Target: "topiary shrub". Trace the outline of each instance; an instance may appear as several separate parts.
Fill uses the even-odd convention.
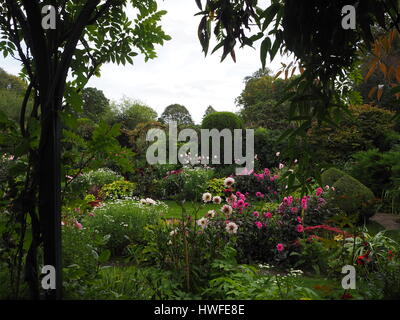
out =
[[[235,114],[231,112],[214,112],[205,117],[202,122],[202,129],[219,129],[217,130],[229,129],[233,130],[234,129],[242,129],[243,127],[243,122],[241,118]]]
[[[337,181],[344,176],[347,175],[346,173],[338,169],[334,168],[331,168],[327,170],[321,175],[321,178],[323,186],[329,185],[327,186],[333,186],[336,181]]]
[[[372,191],[356,179],[348,175],[344,175],[332,185],[334,189],[333,204],[335,205],[349,215],[357,215],[357,221],[362,223],[366,221],[375,214],[376,206],[376,200]]]

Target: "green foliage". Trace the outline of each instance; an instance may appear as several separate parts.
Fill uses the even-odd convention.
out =
[[[342,177],[333,184],[334,190],[335,188],[333,202],[335,206],[336,206],[345,212],[349,215],[353,215],[357,216],[359,221],[366,221],[376,213],[376,198],[371,190],[356,179],[347,175],[345,175]]]
[[[230,129],[232,130],[237,129],[241,129],[243,128],[243,124],[242,120],[238,116],[233,113],[229,112],[214,112],[205,117],[202,122],[202,129],[210,129],[208,130],[216,129],[220,131],[224,129]]]
[[[285,96],[285,88],[290,82],[280,79],[276,79],[268,74],[260,77],[253,77],[247,78],[245,88],[241,94],[236,100],[236,102],[241,108],[240,114],[247,125],[252,127],[257,126],[263,127],[272,130],[287,130],[289,123],[289,107],[288,102],[277,106],[277,103]]]
[[[162,197],[165,199],[194,200],[198,201],[201,197],[201,194],[207,191],[208,186],[208,182],[213,176],[213,170],[193,169],[184,169],[183,171],[175,174],[171,174],[166,177],[159,182],[159,189],[163,191]]]
[[[269,168],[278,167],[280,160],[282,160],[275,156],[277,152],[282,152],[287,145],[283,142],[278,142],[279,137],[282,135],[282,131],[276,130],[270,130],[263,128],[257,128],[254,133],[254,149],[257,156],[257,160],[256,164],[260,166],[260,169],[265,168]]]
[[[372,189],[376,196],[381,196],[385,190],[391,190],[395,188],[395,181],[400,178],[400,151],[393,150],[388,152],[383,153],[376,149],[372,149],[367,151],[357,153],[353,155],[354,161],[350,169],[351,175],[358,179],[367,186]]]
[[[209,106],[208,106],[203,116],[203,119],[210,114],[216,112],[216,111],[211,105]]]
[[[175,275],[168,271],[152,267],[143,268],[135,266],[123,267],[114,266],[105,268],[100,271],[98,279],[90,286],[84,297],[86,299],[105,300],[156,300],[179,299],[181,293],[178,286],[179,282],[173,281]]]
[[[190,114],[186,107],[182,105],[177,104],[173,104],[168,106],[167,106],[160,118],[159,121],[165,124],[168,124],[174,121],[175,122],[179,125],[185,125],[183,126],[193,125],[194,123]]]
[[[333,186],[335,182],[339,180],[342,177],[346,175],[346,173],[338,169],[334,168],[330,168],[322,173],[321,177],[322,185],[325,186]]]
[[[64,149],[62,162],[64,172],[66,176],[68,175],[73,177],[77,176],[84,170],[90,169],[94,170],[108,165],[112,165],[118,168],[123,172],[132,171],[132,162],[133,152],[126,148],[121,147],[118,142],[117,138],[120,134],[120,125],[115,125],[111,127],[102,122],[100,124],[96,124],[89,140],[83,138],[73,131],[65,129],[63,133],[64,137]]]
[[[101,189],[99,194],[102,199],[105,200],[111,200],[122,199],[132,197],[135,191],[136,187],[136,183],[131,182],[122,180],[118,180],[113,182],[109,184],[104,185]]]
[[[72,192],[76,194],[84,195],[85,193],[89,191],[93,193],[97,191],[106,185],[118,181],[125,179],[120,175],[108,168],[101,168],[97,170],[92,170],[83,174],[79,176],[70,183],[70,187]]]
[[[107,237],[102,237],[98,234],[87,228],[80,230],[73,225],[67,224],[62,227],[63,258],[63,266],[66,267],[73,265],[78,265],[81,270],[89,275],[94,275],[98,270],[99,262],[99,256],[102,254],[101,249],[107,242]]]
[[[113,115],[109,117],[109,122],[113,124],[120,123],[122,128],[126,130],[132,130],[136,128],[139,124],[151,122],[156,120],[157,116],[157,112],[153,109],[142,102],[137,100],[130,99],[125,97],[118,103],[112,103],[112,111]]]
[[[220,196],[220,197],[224,196],[224,192],[225,188],[224,183],[224,178],[216,178],[209,180],[207,183],[207,192],[211,193],[214,196]]]
[[[162,204],[152,205],[143,205],[137,202],[130,200],[118,200],[111,202],[106,202],[103,206],[95,208],[93,212],[95,216],[86,216],[82,222],[83,226],[89,228],[103,237],[109,236],[109,239],[105,247],[111,251],[113,255],[121,255],[129,244],[137,244],[142,245],[146,243],[144,239],[144,230],[145,226],[156,223],[159,218],[161,213],[165,212],[165,208]]]
[[[105,114],[109,111],[110,105],[110,101],[107,99],[102,91],[95,88],[88,87],[83,89],[82,92],[83,107],[83,111],[81,115],[84,118],[88,118],[97,123],[100,119],[104,118]]]

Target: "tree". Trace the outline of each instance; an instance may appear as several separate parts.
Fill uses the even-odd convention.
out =
[[[160,122],[167,124],[168,124],[174,121],[179,125],[183,125],[185,126],[189,125],[193,125],[194,123],[190,114],[188,110],[182,105],[177,104],[173,104],[166,107],[160,118]]]
[[[84,88],[82,91],[83,107],[83,111],[82,116],[90,119],[97,122],[103,117],[110,107],[110,103],[109,99],[107,99],[102,91],[95,88]]]
[[[10,119],[15,121],[19,121],[19,106],[21,105],[24,98],[24,93],[26,89],[27,85],[23,80],[18,77],[9,74],[0,68],[0,112],[2,112]],[[27,108],[31,108],[31,100],[30,102]]]
[[[151,122],[157,120],[157,112],[153,109],[140,101],[127,98],[123,98],[120,103],[114,103],[112,107],[114,114],[114,119],[111,121],[114,123],[121,123],[122,129],[131,130],[135,129],[139,123],[144,123]]]
[[[205,117],[212,113],[216,112],[216,111],[211,105],[209,106],[208,106],[203,116],[203,121]]]
[[[93,75],[99,75],[102,64],[108,62],[115,62],[119,64],[133,63],[133,58],[141,52],[147,60],[156,57],[154,44],[161,44],[170,38],[163,32],[158,24],[165,12],[157,10],[156,0],[136,1],[95,0],[75,1],[61,0],[57,1],[19,0],[0,0],[0,32],[2,37],[8,41],[1,41],[0,49],[5,57],[9,55],[18,59],[23,65],[22,73],[28,84],[21,107],[20,122],[21,143],[15,156],[19,158],[25,157],[27,161],[23,186],[18,191],[13,203],[12,210],[18,215],[21,226],[20,257],[22,253],[28,213],[31,221],[32,237],[26,259],[25,275],[33,298],[37,300],[40,296],[38,273],[38,246],[43,245],[43,264],[55,266],[56,272],[56,290],[47,290],[46,298],[61,298],[61,200],[60,196],[61,174],[61,117],[65,123],[75,120],[71,117],[72,110],[79,111],[82,101],[81,96],[82,90]],[[137,9],[137,16],[131,21],[125,13],[128,3]],[[50,3],[57,6],[46,15],[42,15],[43,6]],[[31,112],[27,115],[27,103],[31,96],[33,100],[33,107]],[[54,29],[44,23],[49,19],[56,24]],[[71,78],[67,81],[69,73]]]
[[[285,88],[290,84],[290,80],[275,79],[271,75],[258,74],[260,75],[245,78],[245,87],[241,94],[236,100],[236,104],[241,108],[240,112],[244,120],[248,126],[257,127],[262,127],[274,130],[283,130],[288,128],[289,122],[289,104],[288,101],[278,106],[276,105],[286,94]]]

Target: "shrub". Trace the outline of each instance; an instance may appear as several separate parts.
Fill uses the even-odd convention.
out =
[[[356,179],[348,175],[344,175],[344,176],[334,183],[333,186],[335,190],[333,199],[334,203],[337,207],[341,209],[349,215],[357,215],[359,222],[367,220],[375,214],[376,201],[373,193],[371,190]]]
[[[278,176],[272,175],[268,169],[264,169],[264,171],[258,174],[254,172],[247,175],[235,176],[235,188],[236,190],[246,194],[248,198],[255,199],[264,199],[270,201],[278,199],[278,186],[277,182]]]
[[[163,179],[160,183],[159,187],[163,192],[163,199],[173,199],[178,197],[181,200],[200,200],[201,194],[207,191],[208,186],[208,182],[213,176],[213,170],[198,169],[187,169],[176,171],[173,173],[171,173]]]
[[[116,181],[124,180],[124,178],[115,172],[107,168],[103,168],[87,172],[73,180],[70,185],[71,191],[77,194],[83,195],[87,192],[96,193],[105,185],[110,184]]]
[[[129,197],[132,197],[136,188],[136,184],[132,182],[126,181],[114,181],[113,183],[109,184],[103,186],[99,193],[100,197],[104,200],[117,199],[121,199]]]
[[[243,122],[241,118],[235,114],[230,112],[214,112],[205,117],[202,122],[202,128],[205,129],[215,129],[219,130],[228,129],[234,130],[232,129],[242,129],[243,127]]]
[[[341,121],[337,127],[330,125],[321,128],[316,122],[309,131],[309,141],[315,152],[315,156],[321,164],[342,164],[351,159],[351,155],[357,152],[377,148],[381,151],[387,151],[392,147],[393,141],[391,134],[393,132],[394,124],[393,117],[394,113],[383,109],[366,105],[360,106],[351,106],[350,111],[353,115],[345,118]]]
[[[327,186],[334,186],[332,185],[347,173],[335,168],[330,168],[322,173],[321,178],[323,186],[329,185]]]
[[[372,149],[364,152],[360,152],[353,155],[354,160],[355,160],[350,170],[352,176],[358,179],[367,186],[372,189],[376,196],[381,196],[384,191],[393,189],[395,180],[400,177],[400,151],[396,151],[394,150],[389,152],[383,153],[376,149]]]
[[[165,205],[158,203],[154,205],[141,204],[131,200],[118,200],[106,203],[105,205],[95,208],[93,212],[94,216],[86,216],[82,222],[84,227],[89,227],[102,236],[109,236],[109,240],[105,246],[115,255],[122,254],[125,248],[130,244],[137,244],[141,245],[145,244],[144,239],[144,229],[146,225],[153,224],[160,218],[160,215],[166,211]]]
[[[98,264],[98,259],[100,252],[100,246],[104,245],[107,241],[106,237],[102,237],[91,230],[87,228],[80,230],[73,225],[67,224],[62,227],[63,261],[63,266],[67,267],[71,265],[78,265],[82,271],[88,274],[93,274],[97,272]]]
[[[214,196],[223,196],[224,194],[225,187],[224,184],[224,179],[222,178],[216,178],[209,180],[207,183],[207,192],[211,193]]]

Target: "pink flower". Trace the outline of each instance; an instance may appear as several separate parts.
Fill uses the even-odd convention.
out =
[[[263,198],[264,196],[264,194],[260,192],[256,192],[256,197]]]
[[[279,245],[278,243],[276,247],[279,252],[283,251],[284,249],[284,245],[281,243],[279,243]]]
[[[77,221],[75,221],[74,225],[77,229],[82,230],[83,228],[82,224]]]
[[[316,196],[318,196],[318,197],[323,193],[323,189],[320,187],[318,188],[317,188],[316,192]]]
[[[303,225],[300,224],[296,226],[296,231],[300,233],[303,232],[304,232],[304,228]]]
[[[272,213],[270,212],[265,213],[263,214],[265,218],[270,219],[272,218]]]
[[[247,203],[244,203],[244,207],[248,208],[247,207],[251,204]]]
[[[253,216],[258,217],[259,217],[259,213],[256,211],[254,211],[253,214]]]
[[[95,216],[93,212],[89,213],[89,216],[94,217]]]
[[[301,201],[301,205],[304,210],[307,210],[307,204],[308,200],[307,197],[304,197]]]
[[[262,229],[263,225],[261,222],[257,221],[256,223],[255,221],[255,224],[258,229]]]
[[[264,170],[264,174],[268,176],[270,176],[270,170],[266,168]]]
[[[293,214],[297,214],[298,212],[298,208],[296,207],[294,207],[290,209]]]
[[[244,204],[244,200],[241,199],[237,201],[237,206],[239,207],[243,207],[245,203]]]
[[[297,217],[297,221],[298,223],[302,223],[302,218],[301,217]]]

